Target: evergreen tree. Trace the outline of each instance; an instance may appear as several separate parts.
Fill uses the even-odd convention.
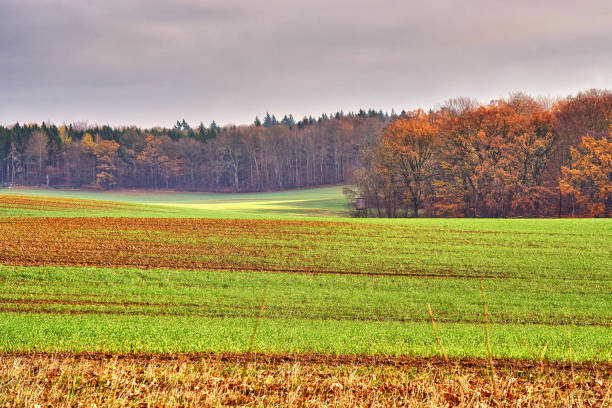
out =
[[[284,116],[281,122],[281,125],[291,128],[294,126],[295,126],[295,121],[292,115],[290,114]]]
[[[268,113],[270,112],[266,112],[266,115],[263,122],[263,126],[267,128],[272,126],[274,125],[272,116]]]
[[[213,120],[211,123],[209,131],[209,133],[211,137],[215,137],[221,130],[221,128],[217,125],[215,121]]]
[[[197,138],[202,141],[206,140],[207,136],[208,136],[208,132],[206,126],[201,121],[198,127]]]

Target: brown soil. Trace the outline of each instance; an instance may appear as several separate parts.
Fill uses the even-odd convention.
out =
[[[369,234],[380,232],[376,228],[356,230],[356,226],[352,223],[312,221],[197,219],[123,218],[15,218],[0,224],[0,264],[26,266],[54,265],[118,267],[224,270],[259,271],[285,273],[330,274],[406,277],[485,278],[482,273],[459,274],[453,271],[441,269],[437,271],[403,270],[400,260],[397,264],[381,266],[376,271],[367,265],[346,266],[345,261],[332,252],[317,255],[322,236],[342,234],[349,236],[360,233],[366,241]],[[496,274],[494,278],[504,278],[503,274]],[[299,247],[294,244],[297,239],[301,242]],[[247,238],[248,242],[240,241]]]
[[[466,369],[488,370],[488,360],[483,358],[453,358],[446,362],[442,357],[424,357],[369,355],[337,355],[310,353],[285,353],[279,354],[257,353],[234,353],[230,352],[216,353],[114,353],[92,352],[9,352],[0,354],[0,356],[27,357],[70,358],[105,361],[111,359],[146,362],[165,361],[193,362],[204,360],[228,363],[240,363],[255,362],[269,364],[294,363],[311,364],[373,366],[385,366],[402,367],[407,369],[436,368],[452,367]],[[542,369],[555,372],[571,371],[572,366],[575,373],[583,373],[587,374],[600,373],[606,376],[612,376],[612,362],[579,362],[551,361],[547,360],[539,361],[512,359],[494,359],[494,368],[498,370],[541,371]]]

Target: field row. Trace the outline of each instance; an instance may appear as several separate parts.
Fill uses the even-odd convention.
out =
[[[134,206],[129,204],[89,200],[77,200],[61,198],[44,198],[21,196],[0,196],[0,209],[4,210],[12,208],[27,210],[90,210],[124,210]]]
[[[270,285],[255,349],[264,352],[313,352],[339,354],[413,355],[429,356],[441,354],[425,307],[429,302],[434,310],[442,339],[450,356],[486,356],[478,279],[468,279],[309,275],[207,271],[187,271],[58,267],[21,267],[1,266],[0,274],[0,351],[41,350],[51,351],[182,352],[242,352],[247,350],[264,290]],[[486,281],[494,355],[500,358],[539,359],[546,344],[546,358],[568,360],[570,343],[576,360],[608,361],[612,358],[611,297],[610,282],[590,282],[576,287],[575,281],[539,281],[532,283],[522,279]],[[571,326],[571,341],[567,337]]]
[[[269,285],[265,316],[269,318],[324,319],[369,321],[426,322],[430,319],[426,306],[430,302],[439,322],[477,323],[482,321],[482,308],[479,281],[475,279],[453,278],[419,278],[386,276],[326,275],[209,271],[117,269],[67,267],[30,267],[0,266],[0,311],[58,314],[110,314],[121,315],[231,317],[256,317],[265,288]],[[485,281],[490,318],[493,323],[590,326],[597,325],[611,327],[612,280],[582,282],[555,280],[495,279]]]
[[[176,353],[208,352],[248,352],[255,322],[254,318],[213,318],[192,316],[68,315],[1,312],[0,317],[0,352],[31,351],[113,352]],[[417,356],[442,356],[431,325],[425,322],[382,322],[338,320],[262,318],[252,350],[264,353],[307,353]],[[538,325],[494,324],[489,327],[494,358],[539,360],[543,352],[546,359],[567,361],[571,354],[574,361],[612,361],[611,328],[596,326],[583,326],[571,327],[571,338],[567,326],[544,326]],[[455,323],[439,323],[437,327],[448,355],[454,358],[475,357],[484,359],[487,355],[483,324]]]
[[[606,220],[537,220],[475,220],[452,222],[445,220],[421,220],[413,222],[335,222],[311,221],[124,218],[7,218],[0,221],[0,263],[15,265],[62,265],[231,270],[251,270],[320,273],[392,274],[410,276],[455,276],[501,278],[541,278],[609,281],[612,268],[609,245],[612,240],[612,224]]]

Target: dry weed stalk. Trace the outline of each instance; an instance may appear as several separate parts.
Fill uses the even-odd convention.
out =
[[[248,351],[249,355],[252,352],[256,338],[257,332],[259,328],[262,319],[270,284],[269,285],[269,281],[266,285],[259,310],[255,325],[254,330],[251,337],[249,346]]]
[[[428,310],[430,315],[432,324],[436,339],[446,362],[450,365],[450,361],[438,333],[432,309],[430,305],[430,303],[427,303]]]
[[[485,294],[484,281],[481,279],[480,281],[481,293],[483,305],[483,316],[485,327],[486,343],[488,354],[490,370],[491,370],[491,376],[494,383],[495,383],[496,379],[490,342],[489,327],[489,321],[488,316],[486,299]]]
[[[248,355],[252,355],[253,350],[258,330],[262,320],[269,288],[270,284],[271,283],[267,282],[264,292],[259,310],[255,324],[253,332],[251,336],[248,351]],[[244,364],[242,376],[244,377],[248,366],[248,364]]]
[[[571,370],[572,382],[575,382],[575,377],[573,359],[573,354],[571,338],[571,326],[568,326],[568,338],[569,358]]]
[[[542,350],[540,354],[539,362],[540,364],[540,368],[541,374],[544,374],[544,357],[546,353],[549,343],[549,341],[547,341]]]

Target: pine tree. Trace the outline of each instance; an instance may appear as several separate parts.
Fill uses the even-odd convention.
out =
[[[221,130],[214,120],[211,123],[209,131],[210,136],[212,137],[216,137],[216,136]]]
[[[266,115],[263,122],[263,126],[267,128],[272,126],[274,125],[272,117],[269,113],[270,112],[266,112]]]
[[[290,114],[284,116],[281,122],[281,125],[291,128],[294,126],[295,126],[295,121],[292,115]]]
[[[207,135],[207,131],[206,126],[201,121],[198,127],[198,138],[203,141],[204,140],[205,140]]]

